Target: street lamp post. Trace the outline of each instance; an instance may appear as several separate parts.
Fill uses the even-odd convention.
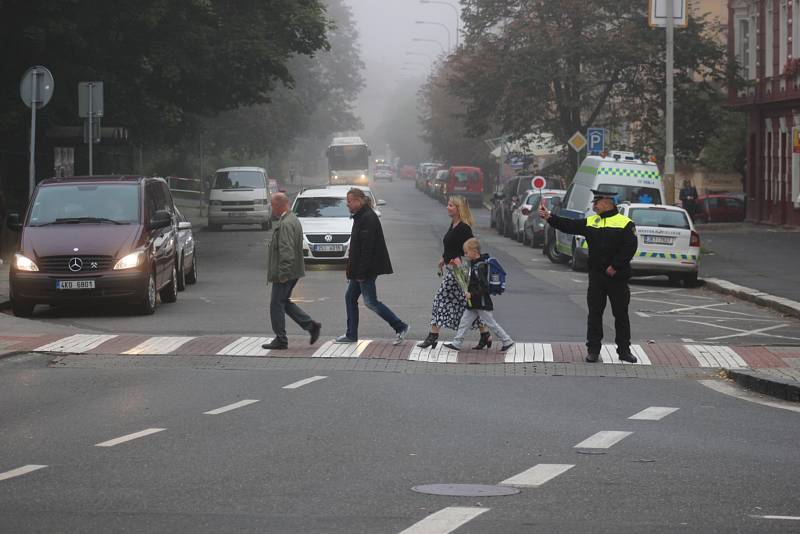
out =
[[[438,26],[444,28],[447,33],[448,41],[448,53],[450,52],[452,43],[451,38],[451,33],[449,28],[445,25],[437,22],[417,20],[415,24],[424,25],[433,25]]]
[[[456,18],[456,49],[459,45],[460,16],[458,8],[452,3],[440,0],[420,0],[420,4],[437,4],[449,6],[455,12]]]
[[[443,44],[439,41],[434,39],[415,38],[411,40],[414,42],[426,42],[435,43],[439,45],[443,54],[445,53],[445,49]]]

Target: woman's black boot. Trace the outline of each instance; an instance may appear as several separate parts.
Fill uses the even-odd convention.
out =
[[[418,344],[417,343],[417,347],[424,348],[432,347],[435,348],[437,347],[439,334],[438,333],[430,332],[424,341]]]
[[[472,350],[481,350],[484,348],[491,348],[492,344],[491,336],[490,332],[480,333],[480,339],[477,345]]]

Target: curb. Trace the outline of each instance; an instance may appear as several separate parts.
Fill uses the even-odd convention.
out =
[[[800,382],[792,381],[775,377],[771,377],[767,378],[751,371],[739,370],[728,370],[727,373],[729,377],[738,384],[753,391],[764,394],[783,400],[791,402],[800,402]]]
[[[772,295],[761,291],[738,285],[728,281],[714,278],[703,279],[706,287],[714,291],[725,294],[763,306],[773,309],[787,315],[800,318],[800,302]]]

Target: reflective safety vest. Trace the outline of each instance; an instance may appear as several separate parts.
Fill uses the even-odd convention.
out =
[[[589,228],[602,229],[606,228],[623,230],[632,220],[626,216],[619,213],[612,216],[603,218],[599,215],[592,216],[586,219],[586,227]],[[581,248],[585,249],[589,248],[587,239],[584,239]]]

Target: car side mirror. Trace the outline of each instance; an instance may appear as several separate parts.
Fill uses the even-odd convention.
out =
[[[377,206],[384,206],[386,205],[386,201],[382,199],[378,199],[377,202]]]
[[[179,222],[178,227],[179,230],[191,230],[192,228],[192,223],[187,221],[181,221],[183,222]]]
[[[168,211],[164,210],[160,210],[155,212],[153,216],[150,220],[150,229],[158,229],[166,227],[172,225],[172,219],[171,215]]]
[[[10,213],[6,219],[6,226],[11,230],[15,232],[20,232],[23,226],[21,220],[20,213]]]

